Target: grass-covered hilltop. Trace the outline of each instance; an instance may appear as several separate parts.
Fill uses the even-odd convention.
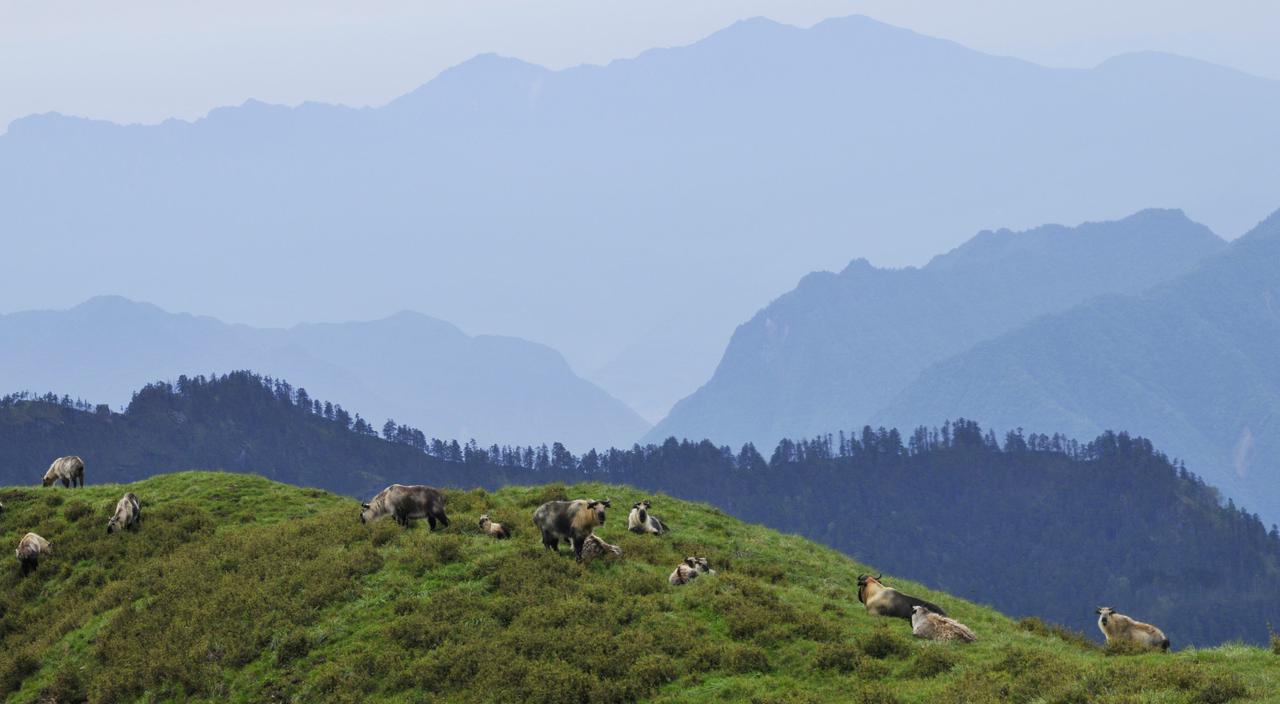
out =
[[[26,486],[0,489],[0,537],[9,551],[29,529],[51,540],[54,554],[24,579],[10,551],[0,576],[0,695],[12,702],[244,701],[541,702],[717,701],[730,702],[1191,702],[1274,701],[1280,694],[1280,655],[1240,645],[1163,654],[1110,653],[1081,638],[1032,621],[1017,623],[987,608],[886,576],[890,585],[936,602],[978,633],[971,645],[918,641],[905,621],[870,617],[855,596],[855,577],[873,569],[804,539],[745,524],[709,506],[655,496],[653,511],[673,528],[663,536],[627,533],[626,508],[647,495],[629,487],[595,484],[446,492],[451,526],[432,534],[421,521],[404,530],[388,519],[362,527],[355,500],[240,474],[184,472],[124,485],[95,485],[75,490]],[[529,516],[547,499],[611,498],[614,505],[598,535],[622,548],[623,557],[578,565],[569,554],[545,553]],[[142,501],[142,528],[108,536],[106,518],[123,492],[134,491]],[[672,587],[666,578],[681,558],[705,555],[719,574]],[[483,512],[514,529],[511,541],[497,541],[481,533],[476,521]],[[1141,604],[1115,605],[1141,619]]]

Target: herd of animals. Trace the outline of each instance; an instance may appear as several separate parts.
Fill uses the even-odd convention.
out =
[[[571,544],[576,560],[587,563],[598,558],[621,555],[623,551],[595,534],[595,527],[604,525],[610,500],[581,499],[566,501],[549,501],[536,508],[532,522],[540,532],[545,550],[558,552],[561,541]],[[869,614],[910,620],[915,636],[932,640],[970,642],[977,640],[974,632],[935,604],[885,586],[881,576],[860,575],[857,580],[857,597]],[[363,525],[389,515],[402,527],[414,519],[427,519],[430,530],[451,525],[445,511],[445,498],[439,490],[428,486],[392,484],[361,506],[360,520]],[[1159,628],[1133,619],[1108,607],[1097,608],[1098,624],[1108,643],[1126,642],[1167,651],[1171,644]],[[54,460],[41,481],[46,488],[60,481],[65,488],[84,486],[85,463],[79,456],[66,456]],[[53,555],[49,541],[30,531],[19,542],[16,552],[23,578],[36,569],[41,557]],[[131,491],[120,498],[107,524],[108,533],[140,527],[141,503]],[[634,503],[628,517],[628,530],[641,534],[662,535],[670,530],[666,523],[650,512],[650,500]],[[668,579],[671,585],[684,585],[703,575],[716,575],[705,557],[690,556],[676,566]],[[513,532],[485,514],[479,517],[480,532],[497,539],[509,539]]]

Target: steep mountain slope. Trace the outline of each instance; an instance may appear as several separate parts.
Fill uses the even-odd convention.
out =
[[[1092,223],[1073,228],[1052,225],[1025,232],[983,232],[950,253],[936,257],[926,267],[884,271],[857,259],[839,274],[815,273],[805,278],[795,290],[774,301],[736,331],[714,376],[694,394],[680,402],[647,436],[657,442],[669,436],[710,439],[735,446],[749,440],[767,448],[783,437],[806,436],[865,425],[925,368],[1046,313],[1061,311],[1101,293],[1135,293],[1182,273],[1225,246],[1216,236],[1178,211],[1146,210],[1116,222]],[[959,415],[894,416],[901,428]]]
[[[939,364],[922,373],[876,420],[887,423],[962,414],[1001,428],[1017,427],[1086,437],[1102,428],[1121,426],[1148,437],[1232,497],[1246,502],[1270,521],[1280,521],[1280,407],[1280,211],[1199,268],[1143,295],[1100,299],[1058,315],[1046,317]]]
[[[13,566],[0,572],[0,695],[11,701],[225,701],[229,700],[631,702],[739,701],[978,702],[1018,700],[1096,701],[1105,696],[1137,702],[1265,701],[1280,685],[1273,653],[1240,646],[1185,653],[1108,657],[1077,637],[1030,621],[1018,625],[988,609],[894,579],[890,583],[939,603],[980,635],[972,645],[917,642],[906,623],[867,616],[854,595],[854,580],[872,569],[801,539],[739,522],[707,506],[656,497],[675,530],[664,537],[632,535],[613,518],[598,533],[623,549],[622,559],[584,565],[542,550],[526,519],[540,502],[570,496],[611,496],[621,506],[644,495],[625,486],[594,484],[448,493],[452,526],[434,534],[417,525],[405,531],[389,521],[360,526],[355,501],[241,475],[183,472],[128,485],[91,486],[80,491],[5,489],[0,535],[7,542],[31,528],[51,539],[56,553],[24,580]],[[142,498],[145,521],[139,531],[108,536],[101,528],[111,504],[126,489]],[[670,568],[689,553],[707,557],[720,573],[674,588],[665,581]],[[478,533],[476,518],[486,512],[516,527],[514,539],[498,542]]]
[[[582,372],[628,389],[623,399],[652,416],[692,390],[677,369],[708,379],[733,327],[809,271],[841,266],[856,254],[888,266],[919,262],[983,228],[1111,218],[1152,205],[1178,204],[1222,234],[1236,235],[1274,206],[1274,184],[1280,181],[1280,84],[1178,57],[1149,54],[1120,57],[1089,70],[1052,69],[983,54],[857,16],[799,29],[761,20],[742,22],[688,47],[648,51],[632,60],[554,71],[495,56],[476,57],[382,108],[358,110],[313,104],[289,108],[250,102],[195,122],[126,127],[47,114],[17,120],[0,139],[0,222],[12,266],[0,280],[0,298],[10,310],[74,303],[107,289],[179,309],[261,324],[335,316],[352,320],[413,302],[469,329],[493,330],[553,344]]]
[[[899,574],[1018,616],[1039,615],[1096,636],[1092,613],[1076,603],[1135,605],[1170,632],[1180,646],[1208,646],[1230,641],[1267,642],[1266,623],[1280,623],[1280,534],[1235,505],[1218,506],[1216,490],[1174,466],[1145,440],[1107,433],[1084,446],[1057,438],[1009,436],[1003,448],[972,423],[960,421],[931,432],[864,431],[860,437],[780,443],[767,463],[751,446],[736,454],[705,441],[571,455],[562,446],[527,448],[459,446],[418,437],[402,428],[394,444],[349,427],[337,412],[334,420],[306,411],[289,397],[289,387],[240,374],[216,380],[186,379],[176,388],[152,386],[139,393],[126,415],[81,411],[52,402],[0,400],[0,484],[36,485],[51,457],[74,452],[87,460],[89,486],[106,481],[135,481],[186,463],[240,471],[260,471],[271,478],[366,498],[393,481],[465,488],[598,479],[710,502],[738,517],[811,538]]]
[[[33,311],[0,316],[0,390],[70,388],[82,396],[113,405],[125,404],[134,390],[155,379],[175,379],[183,373],[252,369],[288,378],[306,379],[310,392],[326,398],[339,398],[366,413],[378,424],[390,416],[441,437],[527,443],[550,436],[579,446],[631,443],[648,425],[624,404],[573,373],[561,355],[548,347],[516,338],[466,334],[449,323],[409,312],[370,322],[301,325],[288,329],[263,329],[225,324],[212,318],[169,313],[154,306],[115,297],[98,297],[66,311]]]

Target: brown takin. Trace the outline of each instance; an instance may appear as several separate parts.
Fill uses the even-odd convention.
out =
[[[582,552],[582,561],[584,565],[589,563],[598,558],[611,556],[616,557],[621,557],[622,551],[620,547],[608,543],[597,535],[593,533],[584,541]]]
[[[21,575],[25,576],[37,568],[41,556],[52,555],[51,544],[44,538],[32,532],[28,532],[18,543],[16,554],[21,566]]]
[[[492,521],[489,516],[486,514],[479,517],[479,526],[481,531],[497,539],[507,539],[511,537],[510,531],[503,524]]]
[[[588,537],[592,535],[596,526],[604,526],[606,518],[606,509],[612,505],[609,500],[580,499],[571,501],[553,501],[545,503],[538,507],[533,516],[533,523],[540,531],[545,549],[558,552],[560,540],[570,541],[577,560],[582,561],[582,551]]]
[[[134,493],[128,492],[118,501],[113,516],[108,520],[107,529],[108,535],[119,530],[139,527],[141,519],[140,502]]]
[[[54,460],[44,475],[42,481],[42,486],[48,487],[60,480],[64,488],[77,486],[84,487],[85,464],[79,456],[65,456]]]
[[[376,520],[387,515],[392,515],[397,523],[402,526],[407,526],[410,519],[427,518],[430,530],[435,530],[438,522],[446,527],[451,524],[444,511],[445,498],[436,488],[420,485],[407,485],[393,484],[384,489],[368,503],[363,503],[360,518],[362,524]]]
[[[864,604],[867,612],[872,615],[893,617],[912,620],[914,606],[921,606],[938,615],[946,616],[946,612],[936,605],[921,599],[901,593],[895,589],[885,587],[881,581],[881,576],[860,575],[857,580],[857,595],[860,602]]]
[[[965,642],[972,642],[976,640],[976,636],[973,631],[963,624],[951,618],[934,613],[924,606],[915,605],[911,619],[913,634],[917,637],[933,640],[957,640]]]
[[[716,574],[715,570],[710,567],[706,557],[687,557],[683,562],[679,564],[669,577],[670,585],[681,585],[686,584],[703,574],[712,575]]]
[[[1109,607],[1100,607],[1094,611],[1099,617],[1098,624],[1108,643],[1117,642],[1130,642],[1164,651],[1168,651],[1170,647],[1170,642],[1160,629],[1152,625],[1138,621],[1117,612]]]

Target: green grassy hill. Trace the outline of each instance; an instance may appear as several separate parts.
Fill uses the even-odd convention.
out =
[[[0,693],[9,701],[236,701],[733,702],[1197,702],[1264,701],[1280,699],[1280,655],[1239,645],[1171,654],[1115,654],[1038,623],[1016,623],[989,609],[886,577],[890,584],[938,602],[979,634],[979,642],[968,646],[917,642],[905,622],[868,617],[853,592],[856,575],[873,569],[800,538],[745,524],[707,506],[657,496],[653,509],[675,529],[661,538],[626,533],[624,509],[643,496],[637,489],[593,484],[448,493],[449,529],[430,534],[422,524],[403,531],[389,520],[362,527],[355,500],[239,474],[189,472],[81,489],[1,488],[0,540],[8,551],[31,529],[51,540],[56,554],[23,580],[11,552],[0,570]],[[583,496],[612,497],[615,507],[600,535],[625,550],[622,559],[582,567],[567,554],[545,554],[529,516],[545,500]],[[107,535],[104,524],[115,501],[125,489],[140,495],[145,522],[137,533]],[[666,576],[685,555],[707,556],[720,575],[671,588]],[[500,543],[480,534],[475,520],[485,511],[515,529],[514,539]],[[1141,605],[1115,605],[1140,617]]]

